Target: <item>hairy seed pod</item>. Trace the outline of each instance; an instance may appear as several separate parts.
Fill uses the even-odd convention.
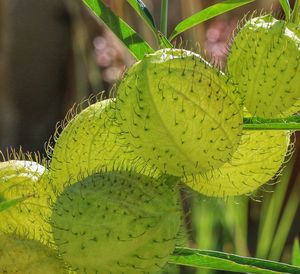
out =
[[[274,177],[282,165],[286,156],[289,151],[289,147],[290,133],[287,131],[244,131],[240,144],[229,163],[223,165],[220,169],[208,172],[205,174],[194,177],[195,178],[189,177],[185,180],[185,183],[195,190],[205,195],[210,196],[224,197],[251,193]]]
[[[52,274],[54,273],[59,274],[68,273],[62,261],[54,251],[48,248],[37,241],[27,239],[17,236],[13,234],[0,234],[0,273],[15,274],[36,274],[40,273],[47,274]]]
[[[233,81],[237,83],[247,109],[253,115],[269,118],[288,116],[300,111],[300,27],[293,23],[275,19],[270,15],[266,15],[249,20],[239,31],[232,44],[228,58],[228,70],[233,79]]]
[[[134,156],[127,147],[122,147],[122,137],[119,129],[115,124],[114,118],[115,114],[114,104],[113,100],[109,99],[94,103],[87,107],[81,112],[73,117],[57,139],[54,149],[50,166],[51,178],[53,186],[58,193],[63,190],[65,184],[74,182],[104,168],[107,170],[112,170],[116,166],[131,166],[137,165],[138,157]]]
[[[5,200],[21,198],[26,198],[24,201],[4,211],[0,212],[0,231],[8,233],[17,231],[18,235],[29,237],[27,238],[38,240],[44,243],[48,243],[51,235],[48,231],[50,227],[44,219],[46,212],[50,213],[48,189],[48,182],[47,171],[44,166],[32,161],[14,160],[3,162],[0,163],[0,200],[6,201]]]
[[[242,112],[234,89],[221,72],[217,72],[213,67],[198,55],[190,51],[174,49],[164,49],[148,55],[129,69],[126,75],[117,88],[117,118],[122,132],[137,155],[141,157],[164,172],[177,176],[189,174],[195,174],[219,167],[229,161],[238,144],[242,128]]]
[[[165,176],[156,179],[128,171],[113,172],[94,174],[74,184],[67,186],[64,191],[59,197],[53,207],[52,221],[54,237],[60,253],[65,261],[77,273],[108,273],[113,274],[128,273],[132,274],[143,273],[156,273],[166,264],[168,256],[174,251],[177,235],[181,225],[181,209],[177,187],[173,187],[175,179]]]

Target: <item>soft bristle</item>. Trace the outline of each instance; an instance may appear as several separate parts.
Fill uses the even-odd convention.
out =
[[[87,98],[82,100],[81,102],[73,104],[73,105],[67,112],[63,120],[57,122],[54,133],[44,145],[46,154],[49,162],[51,160],[54,147],[62,132],[73,119],[81,112],[89,106],[93,104],[101,101],[106,99],[105,92],[103,91],[96,94],[92,94]]]
[[[39,164],[47,167],[48,166],[48,162],[46,158],[39,152],[30,152],[28,151],[24,152],[21,146],[18,149],[10,147],[3,151],[0,150],[0,162],[5,162],[15,160],[26,161],[30,161],[35,162]]]

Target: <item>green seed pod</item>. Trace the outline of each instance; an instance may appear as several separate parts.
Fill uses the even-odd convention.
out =
[[[220,169],[208,172],[205,174],[194,177],[195,178],[190,177],[186,178],[185,183],[195,190],[205,195],[210,196],[224,197],[251,193],[274,177],[282,165],[289,149],[290,132],[284,131],[244,131],[240,145],[229,163],[223,165]]]
[[[8,233],[15,232],[19,235],[29,237],[27,238],[38,240],[44,243],[49,243],[51,234],[48,233],[50,227],[44,218],[46,212],[50,212],[48,189],[47,190],[48,184],[47,171],[45,167],[33,161],[12,160],[0,163],[0,200],[7,200],[25,197],[25,200],[10,208],[4,211],[0,212],[0,231]]]
[[[153,54],[146,55],[142,60],[129,69],[126,75],[117,88],[117,118],[122,132],[137,155],[141,157],[164,172],[177,176],[195,174],[219,167],[229,161],[239,142],[242,126],[242,112],[233,88],[223,74],[217,71],[197,54],[185,50],[171,49],[162,49]]]
[[[270,15],[266,15],[249,20],[239,31],[232,44],[228,59],[228,70],[233,79],[233,81],[237,83],[247,109],[253,115],[269,118],[289,116],[300,110],[300,28],[293,23],[275,19]]]
[[[15,274],[35,274],[39,273],[48,274],[54,274],[52,273],[60,274],[67,273],[66,268],[63,263],[55,252],[40,243],[36,241],[30,240],[15,236],[14,234],[0,234],[0,273]]]
[[[181,225],[181,209],[177,187],[174,187],[174,182],[172,178],[164,176],[156,179],[128,171],[119,172],[113,172],[94,174],[74,184],[67,186],[53,207],[52,221],[54,237],[59,251],[66,263],[70,265],[72,269],[78,273],[108,273],[113,274],[128,273],[132,274],[139,273],[158,273],[166,263],[169,256],[175,248],[176,238]]]
[[[63,189],[65,184],[74,182],[104,168],[111,171],[115,166],[128,166],[128,162],[132,166],[137,165],[138,159],[125,147],[122,148],[122,137],[119,129],[115,124],[114,116],[115,116],[114,102],[111,100],[104,100],[90,105],[72,118],[57,139],[55,145],[50,166],[51,179],[55,192],[60,193]]]

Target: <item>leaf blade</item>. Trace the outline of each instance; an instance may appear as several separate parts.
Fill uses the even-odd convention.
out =
[[[296,238],[293,245],[292,256],[292,264],[296,266],[300,266],[300,249],[299,240],[300,239]]]
[[[285,14],[286,20],[289,21],[290,21],[291,17],[291,9],[290,4],[288,0],[281,0],[279,1],[282,8]]]
[[[222,2],[211,6],[187,18],[182,21],[177,25],[172,33],[169,38],[169,40],[173,40],[176,36],[185,31],[216,16],[217,16],[233,9],[240,7],[244,5],[256,1],[254,0],[227,0]]]
[[[194,249],[178,247],[170,258],[169,263],[173,264],[194,266],[195,267],[209,268],[211,269],[228,271],[242,273],[274,274],[287,273],[293,274],[296,273],[300,273],[300,267],[292,266],[287,264],[269,261],[255,258],[238,256],[238,255],[215,251]]]
[[[144,3],[140,0],[127,0],[127,1],[136,12],[143,20],[154,33],[155,35],[157,30],[156,25],[151,13],[150,12]]]
[[[152,53],[154,51],[147,42],[140,37],[127,23],[113,13],[110,8],[105,5],[101,0],[83,0],[83,1],[91,11],[95,14],[97,18],[101,19],[109,28],[119,39],[128,49],[131,53],[137,60],[141,60],[145,54]]]

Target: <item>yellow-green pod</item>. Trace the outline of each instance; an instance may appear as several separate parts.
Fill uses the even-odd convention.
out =
[[[139,62],[129,69],[127,73],[118,85],[116,102],[117,110],[117,120],[124,136],[136,154],[162,171],[175,176],[192,175],[220,167],[230,159],[239,142],[242,129],[242,113],[239,100],[235,93],[235,89],[224,74],[214,68],[200,56],[190,51],[175,49],[163,49],[151,54],[147,55]]]
[[[153,178],[131,171],[120,171],[96,173],[66,187],[53,206],[53,212],[51,220],[55,242],[58,246],[58,250],[65,262],[77,273],[105,273],[115,274],[126,273],[130,274],[151,273],[159,273],[167,262],[169,257],[174,251],[182,221],[181,204],[178,193],[177,178],[166,176]]]
[[[290,133],[286,131],[244,131],[240,144],[237,150],[234,154],[230,162],[226,164],[219,169],[208,172],[200,176],[188,177],[185,179],[185,183],[193,189],[205,195],[210,196],[222,197],[246,194],[251,193],[274,177],[282,165],[289,149]]]
[[[51,182],[56,192],[61,192],[65,184],[74,183],[86,177],[94,172],[101,170],[111,170],[115,167],[126,167],[130,164],[131,167],[137,165],[138,157],[134,156],[128,148],[122,142],[122,136],[119,129],[115,123],[115,115],[114,100],[108,99],[90,105],[72,118],[63,130],[55,143],[50,166]]]
[[[0,201],[3,201],[25,197],[25,200],[5,210],[0,212],[0,231],[7,233],[15,232],[19,235],[29,237],[27,238],[38,240],[44,243],[49,243],[51,235],[49,232],[50,227],[45,220],[46,213],[50,213],[49,202],[49,195],[47,171],[45,167],[33,161],[13,160],[4,162],[0,162]]]
[[[17,236],[13,234],[0,234],[0,273],[15,274],[61,274],[68,273],[66,267],[62,261],[54,251],[43,245],[37,241],[26,239],[22,237]]]
[[[233,81],[237,84],[245,105],[249,112],[253,115],[259,116],[267,118],[286,117],[300,111],[300,27],[294,23],[276,19],[269,15],[265,15],[248,20],[237,34],[233,41],[228,58],[228,70]]]

